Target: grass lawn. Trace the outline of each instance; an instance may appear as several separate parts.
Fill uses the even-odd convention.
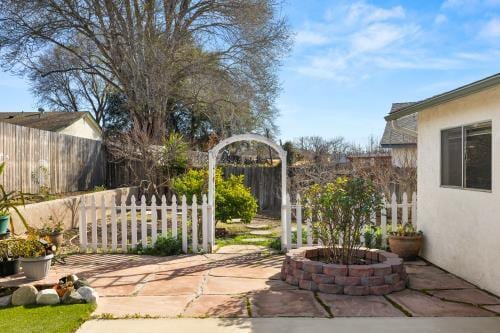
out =
[[[0,309],[0,332],[18,333],[42,333],[66,333],[75,332],[85,321],[89,319],[92,312],[95,308],[95,305],[89,304],[76,304],[72,305],[38,306],[21,306],[9,307]]]

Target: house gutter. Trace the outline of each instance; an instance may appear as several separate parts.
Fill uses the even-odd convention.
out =
[[[463,86],[448,92],[440,94],[404,108],[390,114],[385,117],[385,121],[393,121],[400,118],[447,102],[472,94],[486,89],[500,84],[500,73],[486,78]]]

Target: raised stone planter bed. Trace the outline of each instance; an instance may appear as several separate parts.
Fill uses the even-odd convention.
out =
[[[408,278],[403,265],[403,260],[396,255],[382,250],[362,248],[358,249],[357,257],[363,260],[368,264],[358,265],[351,265],[329,264],[318,261],[326,249],[322,247],[306,247],[298,249],[290,250],[286,255],[281,272],[281,279],[304,290],[317,291],[326,293],[362,296],[363,295],[384,295],[396,291],[400,291],[406,288]]]

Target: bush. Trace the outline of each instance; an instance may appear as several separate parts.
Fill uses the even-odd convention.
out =
[[[313,227],[319,238],[328,249],[327,261],[342,264],[352,264],[356,262],[356,249],[359,245],[359,240],[365,225],[370,223],[370,215],[381,207],[381,196],[371,182],[356,178],[338,177],[335,182],[322,185],[313,185],[306,192],[305,216],[313,221]],[[337,247],[340,242],[343,247]]]
[[[155,243],[152,247],[145,247],[141,244],[138,244],[135,250],[135,253],[140,254],[160,256],[165,256],[178,255],[182,253],[182,240],[174,238],[170,235],[165,237],[165,236],[160,235]]]
[[[221,170],[217,169],[215,177],[216,184],[215,199],[216,208],[215,213],[216,221],[220,221],[225,222],[231,219],[240,218],[245,223],[250,223],[257,213],[258,205],[249,188],[244,185],[244,175],[238,176],[232,175],[227,179],[223,179]],[[203,194],[207,192],[208,186],[208,172],[205,170],[197,170],[191,169],[184,175],[173,180],[172,187],[173,191],[179,196],[186,195],[189,205],[192,201],[192,196],[196,195],[199,200]]]

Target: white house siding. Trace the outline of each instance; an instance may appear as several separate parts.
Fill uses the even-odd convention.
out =
[[[417,147],[402,147],[400,148],[392,148],[391,151],[392,160],[392,164],[397,167],[416,167],[417,159]]]
[[[423,257],[470,282],[500,296],[500,87],[495,87],[472,95],[421,111],[418,116],[418,126],[419,130],[418,141],[418,226],[424,233],[425,239]],[[488,120],[492,120],[492,145],[493,153],[492,188],[491,192],[445,188],[440,187],[440,133],[442,129]]]
[[[58,132],[60,133],[89,139],[98,140],[98,141],[102,140],[102,136],[90,123],[85,117],[83,117],[64,129]]]

